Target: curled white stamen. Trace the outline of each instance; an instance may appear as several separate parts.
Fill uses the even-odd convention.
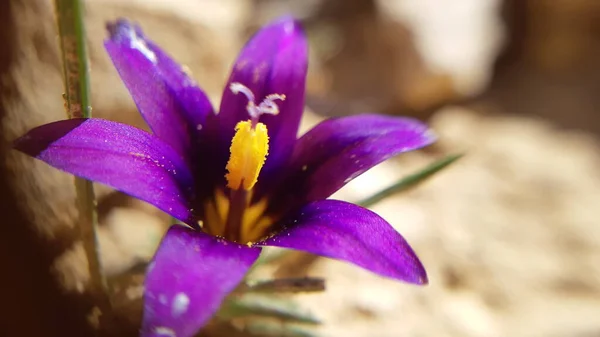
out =
[[[284,101],[286,98],[286,96],[282,94],[273,94],[267,95],[261,103],[257,106],[255,102],[255,96],[249,88],[242,84],[238,82],[234,82],[230,84],[230,90],[235,94],[241,93],[245,95],[248,100],[247,109],[249,114],[252,119],[258,119],[259,116],[263,114],[277,115],[279,111],[278,105],[273,101],[278,100]]]
[[[251,90],[244,85],[238,82],[234,82],[230,84],[230,90],[235,94],[241,93],[245,95],[250,102],[254,102],[255,98],[254,95]]]

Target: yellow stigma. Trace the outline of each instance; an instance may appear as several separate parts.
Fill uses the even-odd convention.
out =
[[[251,190],[257,181],[260,171],[264,164],[268,151],[268,141],[269,141],[266,124],[258,123],[252,128],[252,122],[249,120],[240,122],[235,126],[235,134],[232,140],[230,151],[230,157],[226,167],[228,172],[225,176],[228,182],[227,186],[232,189],[239,189],[242,187],[246,190]]]

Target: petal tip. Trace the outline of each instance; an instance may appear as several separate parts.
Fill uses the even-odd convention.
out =
[[[125,18],[118,18],[117,20],[106,22],[106,28],[109,34],[109,39],[118,42],[130,39],[131,36],[143,36],[143,33],[140,27],[129,20]]]
[[[401,280],[408,283],[420,286],[424,286],[429,284],[429,281],[426,269],[421,261],[412,248],[408,245],[409,254],[412,258],[412,262],[408,265],[412,264],[412,268],[407,266],[407,269],[413,271],[409,273],[405,273]]]
[[[117,52],[114,48],[122,48],[138,50],[145,58],[153,63],[153,64],[157,62],[157,57],[155,52],[148,43],[149,42],[140,27],[136,24],[124,18],[121,18],[114,21],[106,23],[106,27],[109,33],[109,38],[105,42],[105,47],[113,60],[113,62]]]
[[[425,139],[426,146],[430,145],[436,142],[439,138],[438,136],[432,129],[428,128],[427,128],[424,133],[423,136]]]
[[[13,141],[12,145],[13,149],[14,149],[22,153],[35,158],[39,156],[44,151],[47,146],[48,145],[34,140],[27,134]]]
[[[408,117],[402,117],[395,119],[405,128],[413,133],[419,140],[419,142],[421,145],[414,149],[428,146],[436,142],[439,138],[436,132],[431,128],[424,122],[420,120]]]
[[[300,43],[305,43],[306,35],[303,27],[300,21],[291,16],[283,16],[276,19],[264,26],[256,33],[255,37],[261,37],[273,41],[284,41]]]
[[[65,120],[42,125],[32,129],[22,136],[16,139],[12,143],[12,147],[16,150],[33,157],[37,157],[49,147],[53,143],[66,135],[85,122],[86,118],[75,118],[71,119]]]
[[[300,21],[296,19],[290,15],[286,15],[279,18],[274,21],[271,25],[274,26],[278,26],[282,29],[285,34],[298,34],[296,33],[304,34],[304,30]]]
[[[30,139],[29,133],[27,133],[22,136],[12,141],[12,148],[18,151],[29,154],[32,151],[29,151]]]
[[[429,281],[428,276],[423,266],[421,264],[420,267],[417,273],[417,276],[413,283],[416,285],[419,285],[424,286],[429,284]]]

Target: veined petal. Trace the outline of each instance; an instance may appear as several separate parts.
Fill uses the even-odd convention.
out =
[[[367,114],[341,118],[329,119],[319,124],[300,138],[297,142],[288,176],[284,182],[280,184],[281,189],[276,195],[276,199],[283,203],[296,205],[327,198],[350,181],[379,163],[395,155],[424,147],[435,141],[435,136],[425,124],[413,119]]]
[[[54,167],[78,176],[105,184],[123,192],[150,203],[182,221],[191,221],[192,212],[188,203],[193,181],[191,174],[181,158],[172,148],[151,134],[131,126],[101,119],[70,119],[43,125],[33,129],[22,137],[16,140],[14,146],[18,150],[43,161]]]
[[[265,166],[261,172],[261,177],[268,177],[271,171],[288,158],[290,150],[296,139],[300,120],[304,106],[305,83],[307,71],[307,43],[306,38],[298,22],[287,17],[266,26],[256,33],[243,49],[236,61],[223,95],[218,118],[224,142],[224,147],[228,147],[234,132],[234,128],[237,122],[251,118],[246,109],[249,100],[245,95],[232,93],[229,87],[231,83],[238,82],[247,87],[254,95],[257,106],[267,95],[274,94],[286,95],[284,101],[276,101],[279,111],[279,115],[262,115],[259,120],[267,126],[271,145]]]
[[[427,284],[427,277],[423,266],[414,252],[402,236],[386,221],[371,211],[350,203],[334,200],[321,200],[306,205],[294,216],[289,217],[283,224],[282,230],[274,236],[257,244],[263,246],[272,246],[295,249],[350,262],[380,275],[416,284]]]
[[[105,47],[123,81],[130,92],[140,112],[153,132],[183,155],[187,155],[191,141],[198,131],[203,126],[208,115],[214,113],[211,105],[205,94],[185,72],[182,67],[151,41],[147,39],[139,27],[123,19],[107,25],[111,37],[105,41]]]
[[[230,242],[175,224],[169,230],[160,245],[153,260],[148,268],[145,281],[144,310],[141,337],[169,337],[173,336],[182,337],[192,336],[212,317],[227,294],[233,291],[260,254],[260,248],[246,246]]]

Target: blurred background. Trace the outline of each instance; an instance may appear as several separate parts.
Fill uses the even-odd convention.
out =
[[[324,324],[313,329],[318,336],[594,337],[600,335],[600,62],[600,0],[302,0],[87,0],[86,14],[95,116],[145,127],[102,47],[105,22],[124,15],[138,22],[148,35],[184,65],[217,104],[230,66],[241,46],[259,26],[282,14],[292,14],[304,22],[311,48],[305,127],[328,117],[370,112],[412,116],[429,121],[441,140],[430,148],[391,160],[355,180],[334,197],[349,200],[360,200],[447,153],[466,153],[460,161],[413,190],[382,201],[372,208],[395,226],[413,246],[429,272],[430,285],[418,288],[384,279],[343,263],[296,253],[268,264],[256,272],[260,277],[321,276],[327,279],[327,292],[293,296],[293,301],[322,319]],[[89,336],[96,322],[93,300],[86,292],[87,264],[75,230],[77,215],[72,177],[10,150],[9,142],[34,126],[64,118],[62,73],[52,1],[48,0],[6,0],[0,3],[0,102],[2,162],[0,168],[0,248],[1,336]],[[102,257],[108,275],[117,275],[149,260],[169,223],[169,218],[150,206],[97,185]],[[112,328],[101,330],[106,336],[135,336],[139,318],[140,278],[133,285],[116,289],[122,305]],[[219,330],[206,335],[234,336]]]

